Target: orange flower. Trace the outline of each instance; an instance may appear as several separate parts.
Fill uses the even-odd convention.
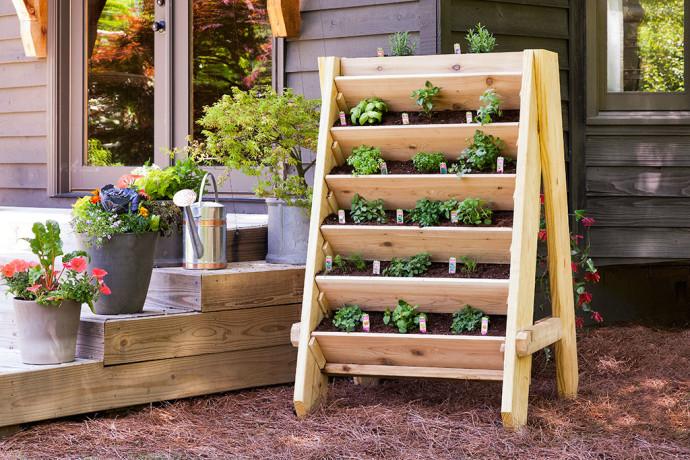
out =
[[[141,206],[139,209],[139,215],[146,218],[147,217],[149,216],[149,212],[145,207]]]
[[[93,204],[98,204],[100,201],[100,194],[99,189],[95,189],[91,191],[92,195],[90,199],[90,202]]]
[[[37,264],[19,259],[15,259],[0,267],[0,271],[4,277],[9,278],[13,277],[15,274],[28,271],[28,269]]]

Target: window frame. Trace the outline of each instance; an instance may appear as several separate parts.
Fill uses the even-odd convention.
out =
[[[643,123],[655,122],[686,123],[690,121],[690,38],[690,0],[684,1],[684,53],[685,91],[676,93],[661,93],[627,92],[616,93],[608,92],[607,83],[607,0],[587,0],[586,8],[587,42],[586,64],[587,110],[588,122],[593,124],[602,123],[611,123],[616,124],[624,122]]]

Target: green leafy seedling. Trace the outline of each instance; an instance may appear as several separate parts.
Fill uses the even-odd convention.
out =
[[[370,146],[362,145],[353,149],[352,153],[346,160],[348,165],[352,166],[354,175],[368,175],[380,173],[380,168],[384,161],[382,158],[380,149]]]
[[[421,253],[408,258],[393,258],[386,269],[383,269],[382,276],[397,277],[414,277],[422,275],[427,272],[431,264],[431,257],[429,253]]]
[[[470,53],[488,53],[493,51],[496,45],[495,37],[480,23],[475,28],[471,28],[466,35],[466,39],[469,45]]]
[[[367,200],[363,198],[358,194],[355,194],[351,203],[350,216],[355,223],[364,223],[368,222],[385,223],[387,219],[384,207],[384,203],[382,199],[372,200]]]
[[[480,101],[482,105],[478,110],[475,119],[476,122],[482,125],[490,124],[503,114],[500,108],[500,99],[493,88],[489,88],[480,97]]]
[[[352,332],[356,329],[357,325],[361,320],[363,312],[358,305],[345,305],[345,306],[337,310],[332,321],[335,327],[345,332]]]
[[[417,311],[418,306],[413,306],[400,298],[396,307],[392,312],[388,309],[385,310],[383,319],[384,325],[392,325],[397,328],[399,332],[404,334],[414,329],[419,327],[419,321],[422,316],[426,318],[426,315]]]
[[[468,225],[490,225],[492,221],[493,212],[489,206],[483,200],[476,198],[467,198],[459,203],[457,210],[458,222]]]
[[[425,81],[425,87],[420,89],[414,90],[411,95],[411,98],[413,98],[418,106],[422,109],[423,113],[429,118],[431,118],[434,105],[433,99],[440,93],[441,88],[435,86],[429,81]]]
[[[419,152],[413,156],[412,161],[416,170],[421,173],[431,173],[440,171],[440,164],[445,161],[445,157],[443,153],[439,152]]]
[[[391,54],[393,56],[410,56],[415,54],[417,43],[410,38],[409,32],[406,31],[402,32],[396,32],[390,35],[389,36],[389,42]]]
[[[504,143],[500,138],[487,134],[480,130],[476,130],[471,144],[466,148],[462,152],[458,159],[458,163],[451,168],[451,171],[461,174],[473,172],[482,173],[496,171],[496,161],[504,147]]]
[[[380,124],[383,119],[383,114],[388,111],[388,106],[379,98],[373,97],[364,99],[358,103],[355,107],[351,109],[350,114],[351,122],[355,125],[367,125]]]
[[[468,332],[472,332],[478,329],[481,325],[481,320],[484,314],[480,309],[476,309],[469,305],[465,305],[462,309],[454,313],[452,317],[451,331],[455,334],[459,334],[464,331]]]
[[[477,271],[477,260],[469,256],[463,256],[459,259],[462,264],[462,268],[461,269],[463,273],[473,273]]]
[[[354,270],[361,271],[366,270],[366,263],[360,254],[354,254],[350,256],[343,256],[339,254],[334,257],[333,261],[333,265],[340,270],[346,273],[348,273]]]
[[[417,201],[415,208],[410,211],[409,216],[410,220],[422,227],[435,226],[439,224],[442,216],[443,216],[443,202],[437,201],[433,201],[425,198]]]

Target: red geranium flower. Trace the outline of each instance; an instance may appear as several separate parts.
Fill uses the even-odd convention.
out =
[[[578,296],[578,305],[581,305],[586,303],[590,303],[592,299],[592,297],[591,293],[585,291]]]
[[[544,205],[544,194],[540,194],[540,204],[543,205]]]
[[[581,221],[584,226],[587,227],[591,227],[596,222],[594,218],[588,217],[584,217]]]
[[[87,264],[86,260],[82,257],[75,257],[68,262],[64,264],[65,268],[75,271],[79,273],[83,272],[87,269]]]
[[[578,316],[575,319],[575,323],[577,328],[582,328],[584,325],[584,320],[582,317]]]
[[[599,323],[603,322],[604,320],[602,316],[599,312],[595,311],[594,310],[591,314],[591,318],[595,321]]]
[[[571,268],[573,273],[577,273],[578,271],[578,264],[575,262],[571,262]]]
[[[94,268],[92,271],[92,275],[99,280],[102,280],[108,273],[108,272],[100,268]]]
[[[547,231],[545,230],[539,230],[538,235],[538,240],[543,241],[545,242],[547,239]]]
[[[600,275],[598,271],[592,273],[589,272],[585,273],[584,277],[586,281],[591,282],[598,283],[600,280]]]
[[[110,289],[105,283],[101,283],[99,289],[101,293],[105,295],[109,295],[111,294],[111,290]]]
[[[37,264],[20,259],[15,259],[0,267],[0,271],[4,277],[9,278],[13,277],[16,273],[26,272],[30,268]]]

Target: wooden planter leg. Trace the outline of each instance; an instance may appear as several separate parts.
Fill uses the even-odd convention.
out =
[[[558,77],[558,59],[556,54],[539,49],[535,54],[535,61],[539,123],[541,160],[543,173],[545,202],[545,212],[547,232],[548,261],[552,299],[552,315],[561,319],[562,329],[561,340],[555,343],[555,358],[557,369],[557,383],[559,395],[570,399],[577,395],[578,383],[578,370],[575,328],[575,321],[568,218],[568,211],[562,121],[561,116],[560,85]]]

